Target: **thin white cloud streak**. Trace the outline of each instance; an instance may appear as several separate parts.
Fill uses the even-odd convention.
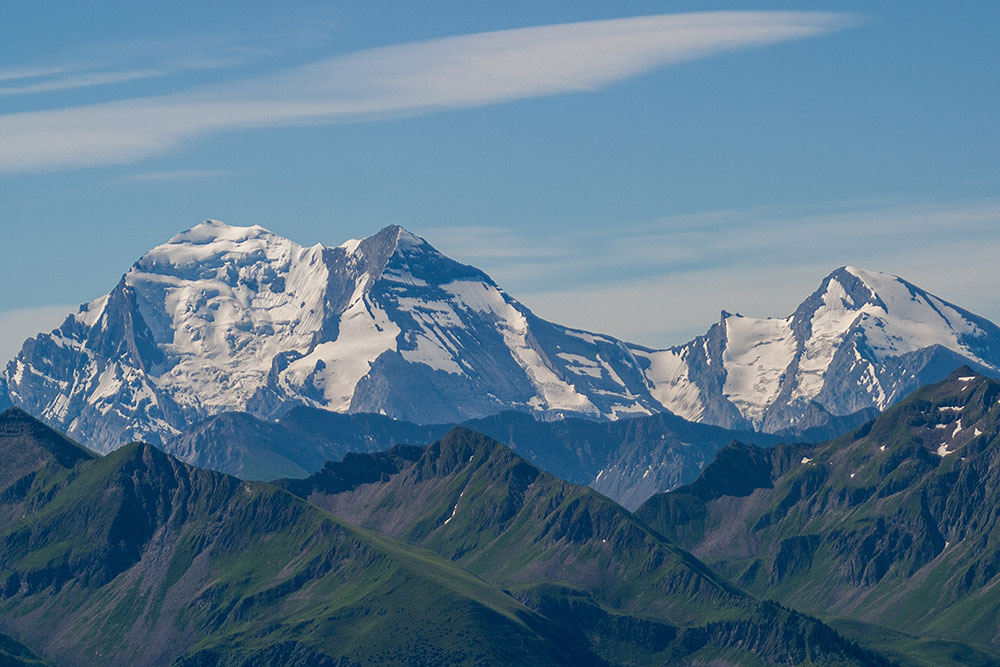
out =
[[[595,90],[661,66],[707,57],[718,53],[820,35],[851,25],[855,19],[843,14],[803,12],[712,12],[584,22],[474,34],[373,49],[349,54],[253,80],[197,89],[189,92],[57,110],[25,112],[0,116],[0,171],[42,171],[68,167],[126,163],[166,152],[193,138],[226,130],[311,123],[343,122],[419,114],[437,110],[474,107],[533,97]]]
[[[252,39],[246,36],[237,40],[229,36],[214,33],[170,39],[147,39],[106,43],[84,48],[71,58],[62,58],[71,62],[23,65],[0,68],[0,96],[28,95],[104,86],[165,77],[183,72],[229,68],[253,60],[276,55],[272,49],[242,45]]]
[[[269,55],[265,50],[243,49],[229,56],[189,55],[166,57],[158,66],[112,70],[105,65],[91,64],[86,65],[12,68],[0,70],[0,96],[27,95],[112,85],[165,77],[182,72],[226,68],[240,64],[251,55]]]
[[[1000,323],[1000,275],[995,268],[1000,252],[1000,202],[960,202],[944,205],[851,207],[849,211],[822,213],[789,210],[725,211],[676,217],[606,232],[586,231],[554,237],[520,237],[508,231],[498,236],[503,253],[475,249],[492,245],[490,233],[462,228],[436,230],[431,242],[448,254],[461,247],[463,254],[452,255],[486,270],[503,286],[541,316],[568,325],[607,333],[656,348],[679,344],[708,329],[722,309],[754,316],[787,316],[834,268],[849,264],[899,275],[939,296]]]
[[[89,87],[123,83],[162,76],[167,73],[159,69],[143,69],[115,72],[86,72],[71,76],[45,80],[23,85],[0,87],[0,96],[31,94],[61,91]]]
[[[68,315],[77,311],[78,306],[62,305],[53,305],[0,312],[0,368],[4,367],[20,350],[25,340],[36,335],[41,332],[47,332],[60,325]]]
[[[0,69],[0,82],[28,79],[64,74],[81,71],[83,68],[76,66],[19,66]]]

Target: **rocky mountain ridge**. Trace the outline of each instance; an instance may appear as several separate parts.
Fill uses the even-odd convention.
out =
[[[867,425],[834,441],[813,445],[781,445],[771,450],[737,443],[723,450],[695,482],[652,498],[636,511],[637,516],[750,590],[811,613],[835,616],[890,629],[973,644],[994,654],[990,665],[1000,660],[1000,634],[997,630],[1000,535],[997,513],[1000,484],[1000,384],[964,366],[943,382],[923,387]]]
[[[9,401],[103,452],[137,438],[160,444],[199,420],[226,411],[243,411],[268,420],[298,404],[342,412],[374,412],[419,423],[461,422],[514,408],[552,420],[567,415],[609,420],[668,411],[690,420],[733,428],[792,434],[825,427],[852,413],[886,407],[922,383],[939,379],[961,362],[987,373],[1000,373],[1000,328],[893,276],[847,267],[837,270],[787,319],[757,319],[727,314],[707,334],[679,347],[657,350],[545,321],[505,292],[482,271],[447,258],[422,239],[395,225],[337,247],[302,246],[259,227],[238,227],[208,220],[144,254],[109,294],[85,305],[55,330],[27,340],[0,380]]]

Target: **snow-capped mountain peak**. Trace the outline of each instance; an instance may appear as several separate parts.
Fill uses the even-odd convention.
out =
[[[656,393],[665,407],[685,417],[732,427],[752,427],[773,432],[796,428],[817,409],[837,416],[868,408],[883,409],[920,384],[940,379],[965,360],[988,373],[1000,372],[1000,328],[891,274],[845,266],[832,271],[789,318],[754,318],[726,313],[704,338],[659,354],[674,360],[672,377],[657,377],[661,386],[672,389]]]
[[[983,320],[894,275],[846,266],[833,272],[824,282],[823,295],[824,306],[812,314],[811,328],[814,335],[843,335],[854,327],[863,332],[868,353],[880,361],[933,346],[940,346],[982,364],[990,363],[978,357],[968,342],[987,333],[976,323]]]
[[[219,220],[208,219],[195,226],[176,235],[167,241],[166,245],[185,243],[197,243],[204,244],[224,241],[237,242],[255,238],[268,237],[276,237],[273,233],[258,225],[248,226],[234,226]]]
[[[422,238],[398,226],[388,226],[372,236],[334,246],[303,246],[258,226],[238,227],[209,219],[143,254],[110,293],[84,306],[57,330],[29,340],[7,371],[10,399],[99,449],[132,439],[163,440],[192,422],[225,410],[243,410],[269,418],[298,403],[340,411],[381,412],[420,421],[450,421],[490,414],[509,407],[548,414],[575,413],[613,418],[628,412],[648,413],[663,409],[650,394],[626,347],[612,339],[568,331],[540,320],[504,292],[483,271],[445,257]]]
[[[238,227],[209,219],[143,254],[111,292],[81,307],[55,331],[29,339],[1,378],[12,402],[101,450],[135,439],[161,441],[198,420],[224,411],[243,410],[268,419],[299,403],[344,412],[378,412],[423,423],[458,421],[514,408],[554,418],[570,414],[609,419],[668,410],[693,421],[774,431],[805,428],[830,417],[888,405],[922,382],[939,379],[963,362],[995,374],[1000,366],[1000,329],[894,276],[850,267],[837,268],[788,318],[762,318],[726,313],[703,335],[685,345],[660,351],[547,322],[519,303],[480,270],[448,258],[423,239],[398,226],[388,226],[369,237],[332,246],[303,246],[258,226]]]

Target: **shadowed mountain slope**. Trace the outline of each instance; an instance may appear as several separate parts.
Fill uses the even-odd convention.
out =
[[[5,667],[51,667],[51,663],[46,661],[22,644],[11,637],[0,634],[0,666]]]
[[[192,468],[147,445],[131,444],[103,458],[80,456],[67,467],[57,460],[41,461],[22,478],[0,490],[0,628],[58,664],[176,664],[187,665],[282,664],[332,665],[383,662],[390,664],[497,664],[533,661],[545,664],[597,664],[595,657],[566,638],[554,624],[483,581],[440,558],[345,523],[271,485],[246,483],[226,475]],[[31,446],[44,449],[58,437],[36,422],[39,438],[0,436],[0,453]],[[23,426],[25,415],[8,413],[0,417],[0,434],[8,432],[11,420]]]
[[[696,482],[650,499],[637,512],[637,516],[751,590],[811,613],[841,616],[921,636],[958,640],[988,649],[1000,663],[1000,430],[1000,384],[963,367],[942,382],[922,388],[865,427],[836,440],[818,445],[783,445],[771,450],[739,444],[723,449]]]
[[[878,663],[878,657],[840,645],[836,635],[817,622],[772,604],[762,604],[719,577],[697,560],[633,518],[631,514],[594,490],[565,482],[533,466],[500,443],[465,428],[457,428],[425,448],[402,446],[377,454],[351,454],[305,480],[285,480],[278,484],[351,522],[431,550],[499,586],[566,627],[580,628],[595,652],[612,661],[624,651],[640,664],[661,664],[680,657],[678,641],[707,642],[703,655],[709,655],[708,647],[752,654],[766,662],[855,661]],[[642,634],[659,637],[660,651],[637,639]]]
[[[0,451],[0,488],[8,489],[17,482],[26,483],[35,471],[47,465],[64,468],[72,468],[76,463],[96,458],[97,455],[48,427],[21,410],[14,408],[9,408],[0,414],[0,439],[6,444]]]

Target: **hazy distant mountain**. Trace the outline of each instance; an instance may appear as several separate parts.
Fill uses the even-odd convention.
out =
[[[553,421],[539,421],[528,413],[505,411],[489,417],[465,421],[463,425],[501,441],[538,466],[568,481],[593,487],[631,510],[650,496],[692,480],[721,448],[735,439],[769,446],[779,443],[777,436],[692,423],[668,413],[611,422],[568,417]],[[382,452],[398,443],[423,444],[436,440],[457,425],[453,424],[421,425],[370,413],[342,414],[299,405],[275,421],[262,420],[245,413],[221,413],[191,427],[163,444],[164,449],[187,463],[232,474],[247,479],[272,480],[281,477],[304,477],[321,469],[328,460],[340,460],[348,452]]]
[[[962,641],[993,652],[988,660],[960,650],[945,661],[943,652],[934,664],[1000,664],[1000,384],[965,367],[941,383],[922,388],[853,434],[819,445],[782,445],[772,450],[737,444],[722,451],[696,482],[650,499],[637,512],[637,516],[749,589],[810,613],[847,618],[904,633]],[[861,635],[884,636],[889,632],[856,624],[853,630]],[[920,644],[911,636],[892,637],[897,648]]]
[[[939,379],[962,361],[994,373],[1000,365],[1000,328],[895,278],[851,268],[836,270],[790,318],[762,320],[726,314],[706,335],[680,347],[659,351],[547,322],[505,293],[482,271],[446,258],[423,240],[393,225],[366,239],[334,247],[304,247],[259,227],[233,227],[211,220],[178,235],[142,256],[109,294],[81,307],[58,330],[29,339],[4,372],[11,402],[104,452],[136,438],[160,443],[210,415],[241,410],[268,419],[300,404],[342,412],[372,412],[420,423],[459,422],[513,408],[550,418],[566,415],[608,419],[670,411],[687,419],[734,428],[796,433],[809,429],[836,429],[837,417],[886,406],[923,382]]]
[[[301,406],[296,406],[276,421],[260,419],[247,413],[226,412],[197,423],[163,444],[163,450],[190,464],[230,474],[246,479],[268,481],[283,477],[304,477],[319,470],[328,460],[339,460],[349,452],[372,452],[386,450],[399,443],[425,444],[442,436],[455,425],[421,425],[371,413],[345,414]]]

